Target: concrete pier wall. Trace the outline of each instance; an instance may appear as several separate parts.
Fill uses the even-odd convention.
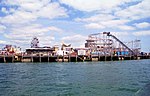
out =
[[[81,62],[96,61],[112,61],[131,60],[147,59],[150,59],[150,56],[86,56],[82,55],[84,56],[71,56],[73,57],[69,56],[0,56],[0,63],[6,63],[21,62]]]

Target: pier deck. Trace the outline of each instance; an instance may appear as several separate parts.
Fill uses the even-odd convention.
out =
[[[26,56],[21,55],[17,56],[19,55],[15,56],[17,55],[0,55],[0,63],[6,63],[21,62],[83,62],[87,61],[85,62],[90,61],[112,61],[127,60],[133,60],[146,59],[150,59],[150,55],[142,56],[143,55],[139,56],[108,56],[110,55],[106,56],[108,55],[104,56],[91,56],[93,55],[87,56],[69,56],[71,55],[65,56],[40,56],[24,55]]]

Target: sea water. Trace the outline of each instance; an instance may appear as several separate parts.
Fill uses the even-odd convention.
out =
[[[0,63],[0,96],[149,96],[150,92],[150,87],[146,85],[150,85],[150,60],[131,60],[129,61],[118,61],[96,62],[73,62],[51,63]]]

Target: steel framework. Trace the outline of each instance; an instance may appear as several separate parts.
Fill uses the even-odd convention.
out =
[[[91,52],[99,52],[105,55],[111,55],[116,53],[117,52],[124,52],[128,53],[128,54],[125,55],[136,55],[139,54],[141,48],[140,47],[140,40],[135,40],[133,43],[133,47],[129,46],[127,46],[129,45],[125,43],[120,40],[115,36],[109,32],[102,32],[104,33],[91,34],[89,35],[87,41],[86,39],[85,47],[90,49]],[[126,54],[124,53],[124,55]]]

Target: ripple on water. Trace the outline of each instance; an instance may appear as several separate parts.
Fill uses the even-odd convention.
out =
[[[150,96],[150,82],[148,82],[144,87],[138,90],[135,94],[135,96]]]
[[[138,91],[140,89],[134,88],[128,88],[130,87],[126,88],[124,87],[120,87],[116,89],[116,91],[120,91],[133,92],[134,93]]]
[[[144,87],[146,88],[142,88],[143,86],[147,84],[150,79],[150,60],[139,60],[138,62],[136,61],[127,61],[105,62],[90,62],[86,63],[82,62],[70,63],[40,63],[28,64],[24,63],[16,64],[11,63],[5,64],[0,64],[0,96],[131,96],[138,92],[138,93],[142,94],[146,94],[143,92],[149,92],[150,88]],[[140,89],[142,91],[137,91]]]
[[[0,88],[10,88],[14,86],[15,85],[17,85],[17,83],[13,81],[6,80],[2,80],[1,82],[0,80]]]

